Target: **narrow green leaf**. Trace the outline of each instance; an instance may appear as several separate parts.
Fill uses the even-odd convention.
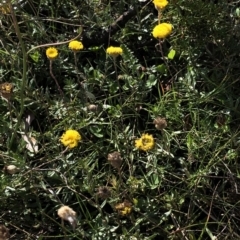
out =
[[[177,52],[173,49],[171,49],[170,52],[169,51],[167,58],[168,56],[168,59],[172,60],[172,58],[173,60],[176,53]]]

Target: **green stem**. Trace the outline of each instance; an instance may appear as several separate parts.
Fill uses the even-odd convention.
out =
[[[8,149],[11,149],[11,147],[16,136],[17,130],[19,127],[21,123],[22,117],[24,110],[24,90],[26,85],[27,77],[27,55],[24,42],[23,41],[19,27],[13,8],[11,1],[12,0],[8,0],[8,2],[10,10],[13,23],[16,33],[17,36],[22,50],[22,56],[23,58],[22,63],[23,67],[22,74],[22,83],[20,91],[20,100],[21,98],[20,105],[20,111],[17,118],[17,121],[14,132],[11,137],[8,147]]]
[[[81,83],[79,75],[80,74],[77,64],[77,57],[76,53],[77,55],[76,51],[74,51],[74,55],[75,69],[77,77],[77,80],[81,88],[84,89],[83,84],[84,83]]]
[[[121,107],[123,104],[123,102],[121,92],[121,87],[120,83],[118,79],[117,66],[116,61],[116,57],[113,57],[115,71],[116,77],[116,81],[118,82],[119,92],[120,97],[120,101]]]
[[[60,87],[60,86],[55,76],[54,77],[52,66],[53,60],[50,60],[50,74],[51,76],[54,80],[57,86],[59,92],[62,97],[63,98],[64,98],[64,94]]]
[[[158,24],[160,24],[161,18],[161,10],[158,10]]]

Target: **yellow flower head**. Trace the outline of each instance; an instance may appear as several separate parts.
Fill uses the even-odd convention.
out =
[[[120,203],[119,202],[116,206],[115,204],[115,208],[118,212],[120,214],[124,216],[130,214],[132,210],[132,205],[129,201],[125,200],[124,202]]]
[[[155,38],[159,39],[163,39],[170,35],[172,31],[172,25],[167,23],[160,23],[162,24],[157,24],[159,25],[155,26],[152,33]]]
[[[135,140],[135,146],[136,148],[141,150],[146,151],[153,149],[155,143],[154,140],[153,136],[149,134],[143,134],[140,139]]]
[[[60,140],[63,145],[70,148],[73,148],[77,146],[79,141],[81,140],[81,135],[75,130],[68,130],[61,136]]]
[[[112,46],[108,47],[106,51],[109,55],[113,57],[117,57],[117,56],[122,54],[123,52],[122,48],[120,47],[115,47]]]
[[[53,60],[56,58],[57,58],[58,54],[58,50],[56,48],[52,47],[48,48],[46,51],[46,57],[47,55],[48,59]]]
[[[124,216],[130,214],[132,210],[132,208],[130,207],[125,207],[121,210],[119,210],[119,213]]]
[[[166,0],[153,0],[153,4],[154,4],[156,9],[158,10],[162,10],[168,5],[168,1]]]
[[[84,46],[83,46],[82,42],[75,40],[71,41],[69,44],[69,48],[74,51],[78,51],[83,49]]]
[[[10,8],[8,4],[4,4],[0,6],[0,13],[5,14],[10,14],[11,13]]]

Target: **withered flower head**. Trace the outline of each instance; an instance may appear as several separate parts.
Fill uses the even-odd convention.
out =
[[[8,174],[12,174],[11,175],[16,173],[20,171],[20,169],[14,165],[9,165],[4,167],[4,171],[8,173]]]
[[[158,130],[162,130],[167,127],[167,122],[165,118],[164,118],[159,117],[155,118],[153,122],[155,125],[155,126]]]
[[[97,189],[97,193],[98,197],[100,197],[102,199],[106,199],[110,197],[111,195],[111,193],[108,187],[104,186],[102,186]]]
[[[112,166],[118,169],[120,169],[122,163],[122,159],[120,153],[117,151],[113,152],[108,154],[108,160]]]
[[[7,229],[4,225],[0,225],[0,238],[1,240],[5,240],[9,239],[10,236],[8,228]]]
[[[98,110],[98,106],[94,104],[89,104],[87,107],[88,110],[92,112],[96,112]]]
[[[76,227],[77,223],[76,216],[76,212],[71,208],[67,206],[63,206],[58,209],[58,216],[63,220],[65,220],[69,222],[73,227],[74,228]]]

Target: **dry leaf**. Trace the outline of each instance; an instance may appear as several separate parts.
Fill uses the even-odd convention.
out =
[[[22,136],[24,140],[27,144],[26,147],[30,152],[37,153],[38,151],[38,145],[37,140],[33,137],[29,137],[25,134],[22,134]]]

